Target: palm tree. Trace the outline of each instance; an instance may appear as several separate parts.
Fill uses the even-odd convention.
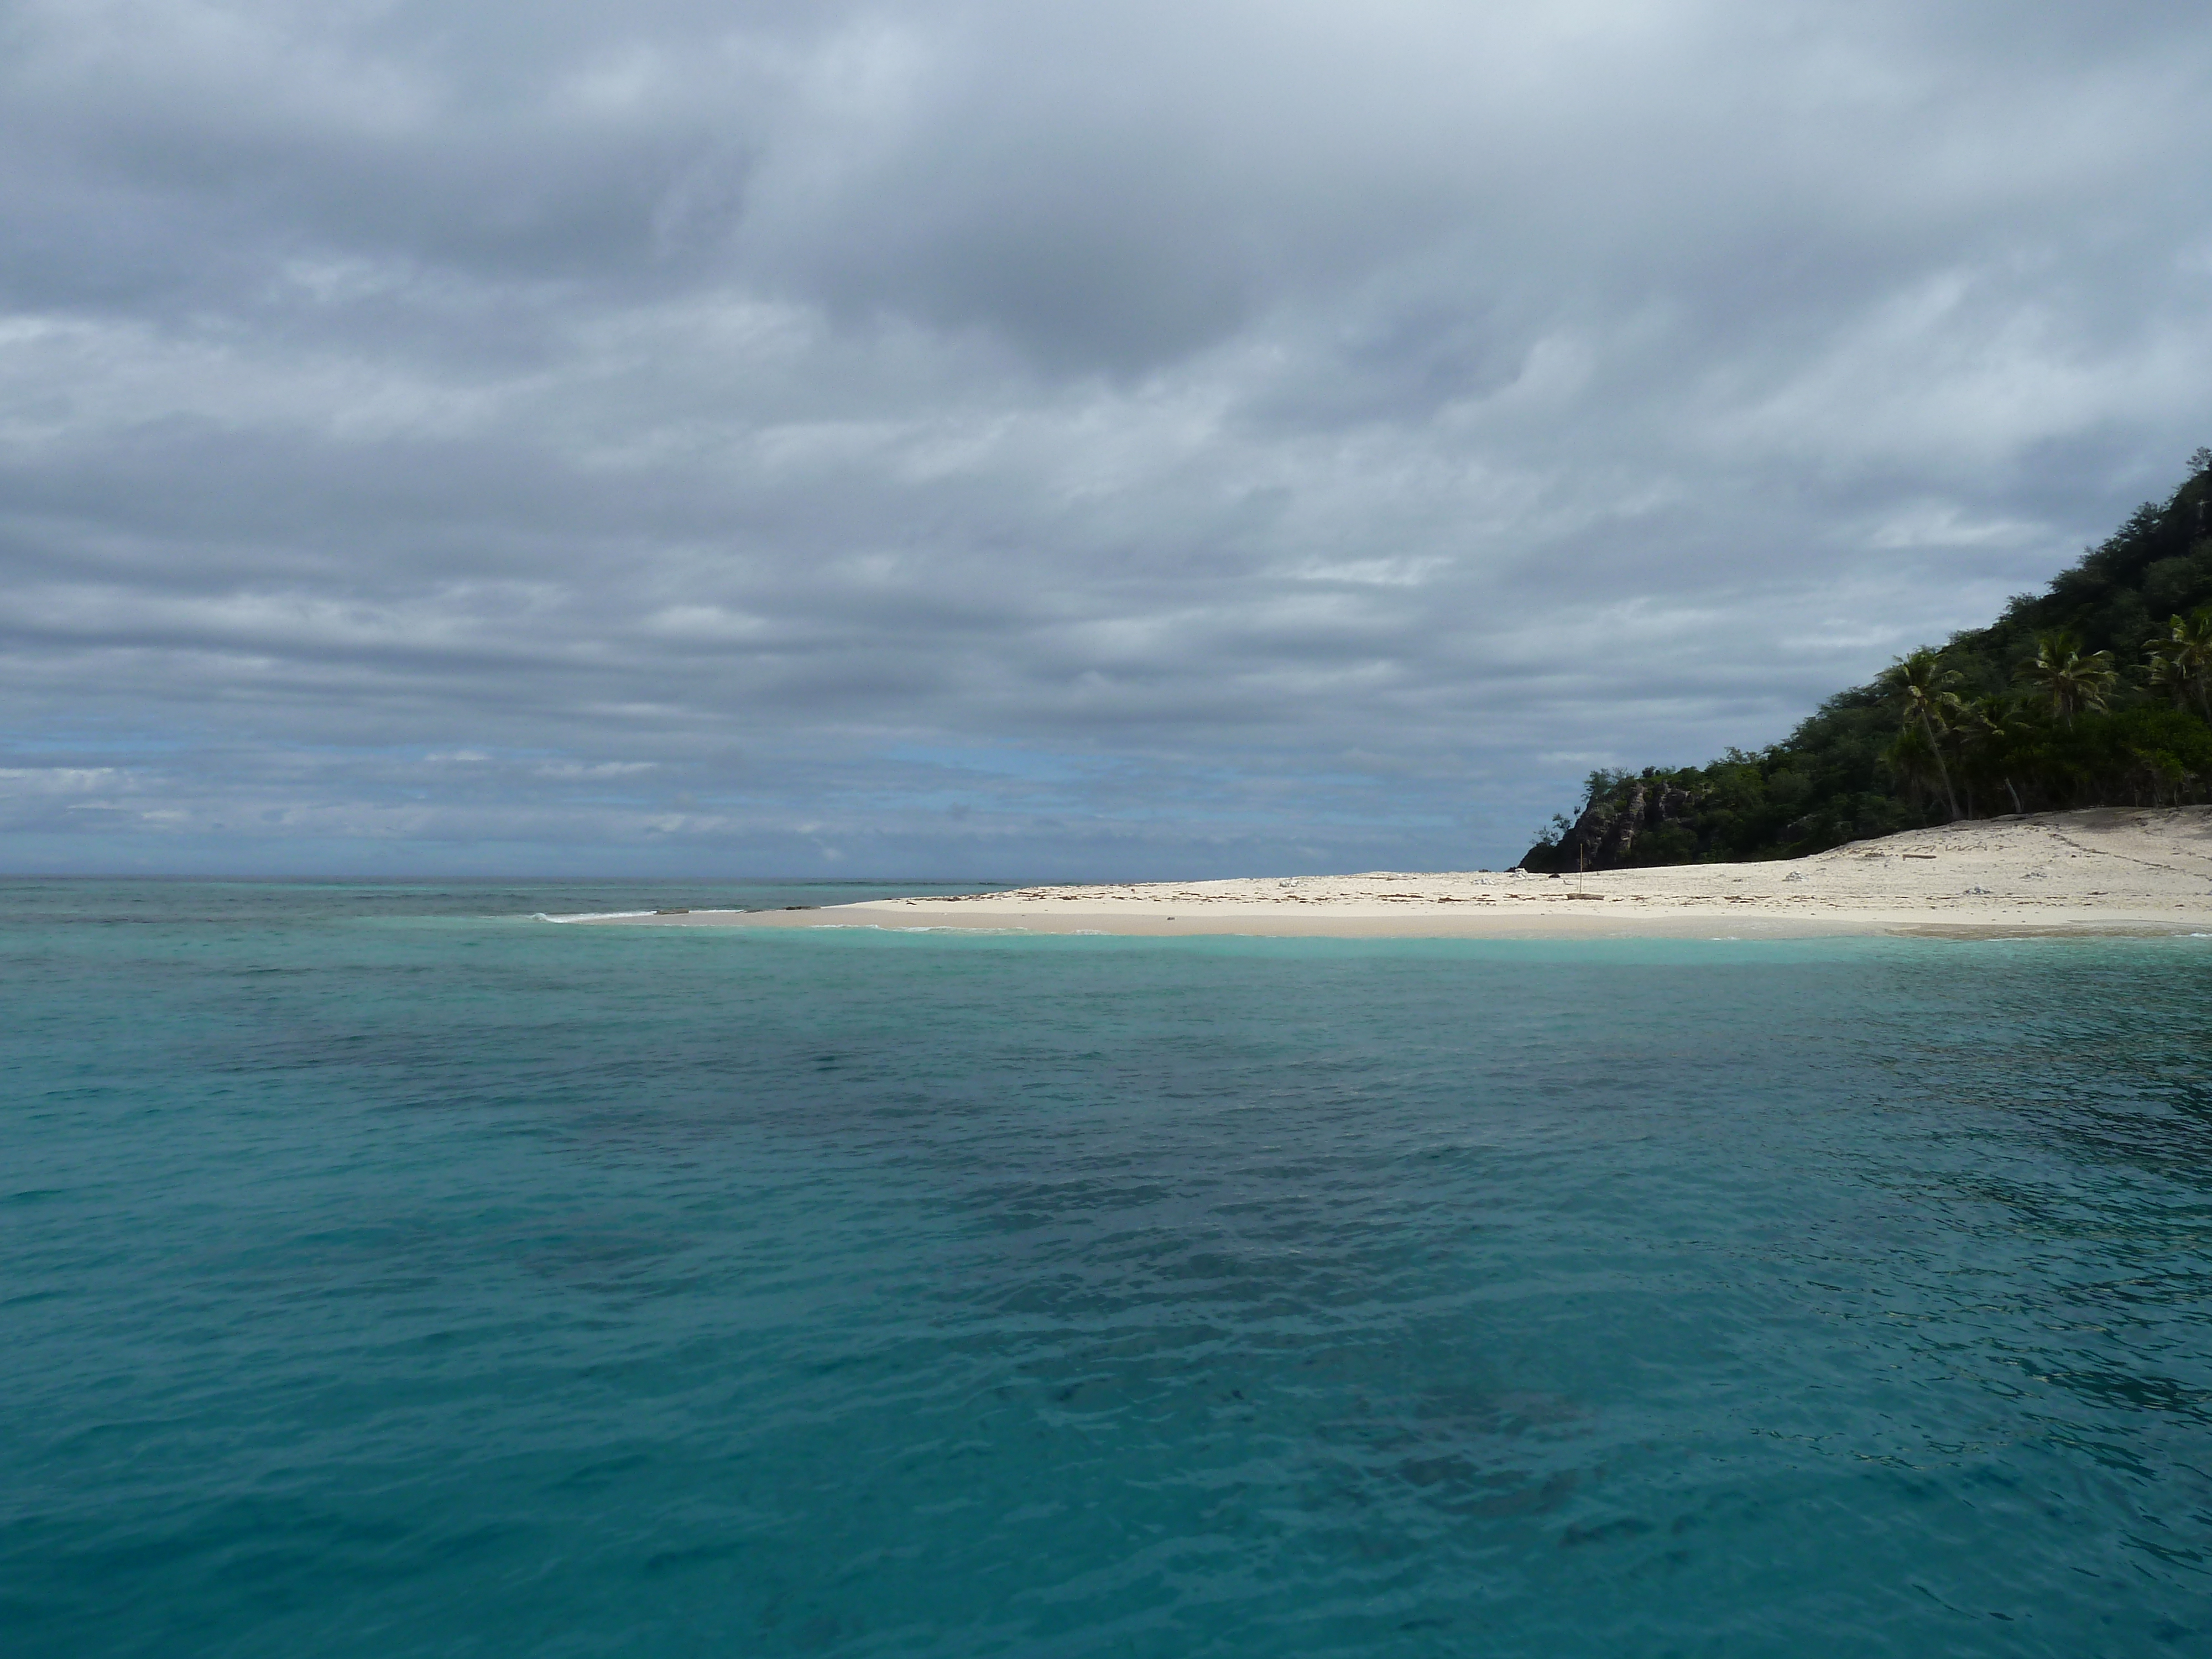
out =
[[[2108,650],[2083,655],[2075,639],[2060,631],[2039,635],[2037,657],[2021,665],[2016,676],[2035,685],[2056,719],[2070,726],[2076,714],[2087,710],[2102,710],[2118,677]]]
[[[1938,653],[1923,647],[1895,661],[1879,678],[1889,699],[1899,706],[1901,725],[1908,728],[1917,723],[1924,739],[1927,757],[1932,759],[1952,818],[1961,816],[1943,757],[1938,732],[1959,703],[1950,687],[1959,683],[1959,674],[1943,666]],[[1921,763],[1917,753],[1900,743],[1895,752],[1908,768]]]
[[[2156,637],[2146,642],[2145,683],[2151,689],[2165,689],[2177,708],[2182,708],[2187,701],[2188,680],[2177,664],[2156,648],[2163,642]]]
[[[2148,641],[2150,684],[2168,688],[2178,707],[2193,696],[2202,714],[2212,720],[2212,607],[2202,607],[2185,617],[2177,614],[2170,617],[2166,635]]]
[[[2011,708],[2002,698],[1986,695],[1960,704],[1954,726],[1964,756],[1969,763],[1969,815],[1972,811],[1972,774],[1996,775],[2010,798],[2015,814],[2025,811],[2005,763],[2007,748],[2021,730]]]
[[[1881,750],[1880,757],[1907,793],[1917,800],[1926,799],[1945,786],[1942,757],[1920,726],[1902,723],[1893,740]]]

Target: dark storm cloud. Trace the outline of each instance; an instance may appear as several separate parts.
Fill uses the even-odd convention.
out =
[[[0,820],[12,865],[750,866],[793,860],[965,871],[1501,861],[1592,764],[1687,759],[1778,737],[1822,696],[2051,574],[2207,441],[2209,26],[2176,7],[1365,6],[73,4],[0,13],[0,603],[8,699]]]

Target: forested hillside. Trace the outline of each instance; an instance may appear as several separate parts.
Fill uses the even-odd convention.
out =
[[[1801,856],[1844,842],[1965,817],[2104,805],[2148,805],[2204,800],[2212,784],[2212,450],[2197,451],[2187,479],[2166,502],[2147,504],[2040,594],[2015,597],[1996,623],[1903,658],[1874,682],[1834,696],[1784,741],[1753,754],[1735,750],[1703,767],[1593,773],[1579,814],[1559,816],[1522,867],[1543,872]]]

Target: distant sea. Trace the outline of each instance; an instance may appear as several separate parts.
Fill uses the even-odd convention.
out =
[[[605,884],[362,885],[17,880],[0,884],[0,1652],[18,1659],[140,1656],[2053,1656],[2212,1653],[2212,940],[1406,942],[556,927],[534,913],[835,902],[872,889]]]

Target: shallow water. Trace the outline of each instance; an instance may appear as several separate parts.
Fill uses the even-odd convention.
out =
[[[0,1128],[0,1645],[10,1655],[2131,1655],[2212,1651],[2212,940],[1516,943],[1146,939],[550,927],[531,912],[836,901],[866,890],[0,883],[0,990],[11,1055]]]

